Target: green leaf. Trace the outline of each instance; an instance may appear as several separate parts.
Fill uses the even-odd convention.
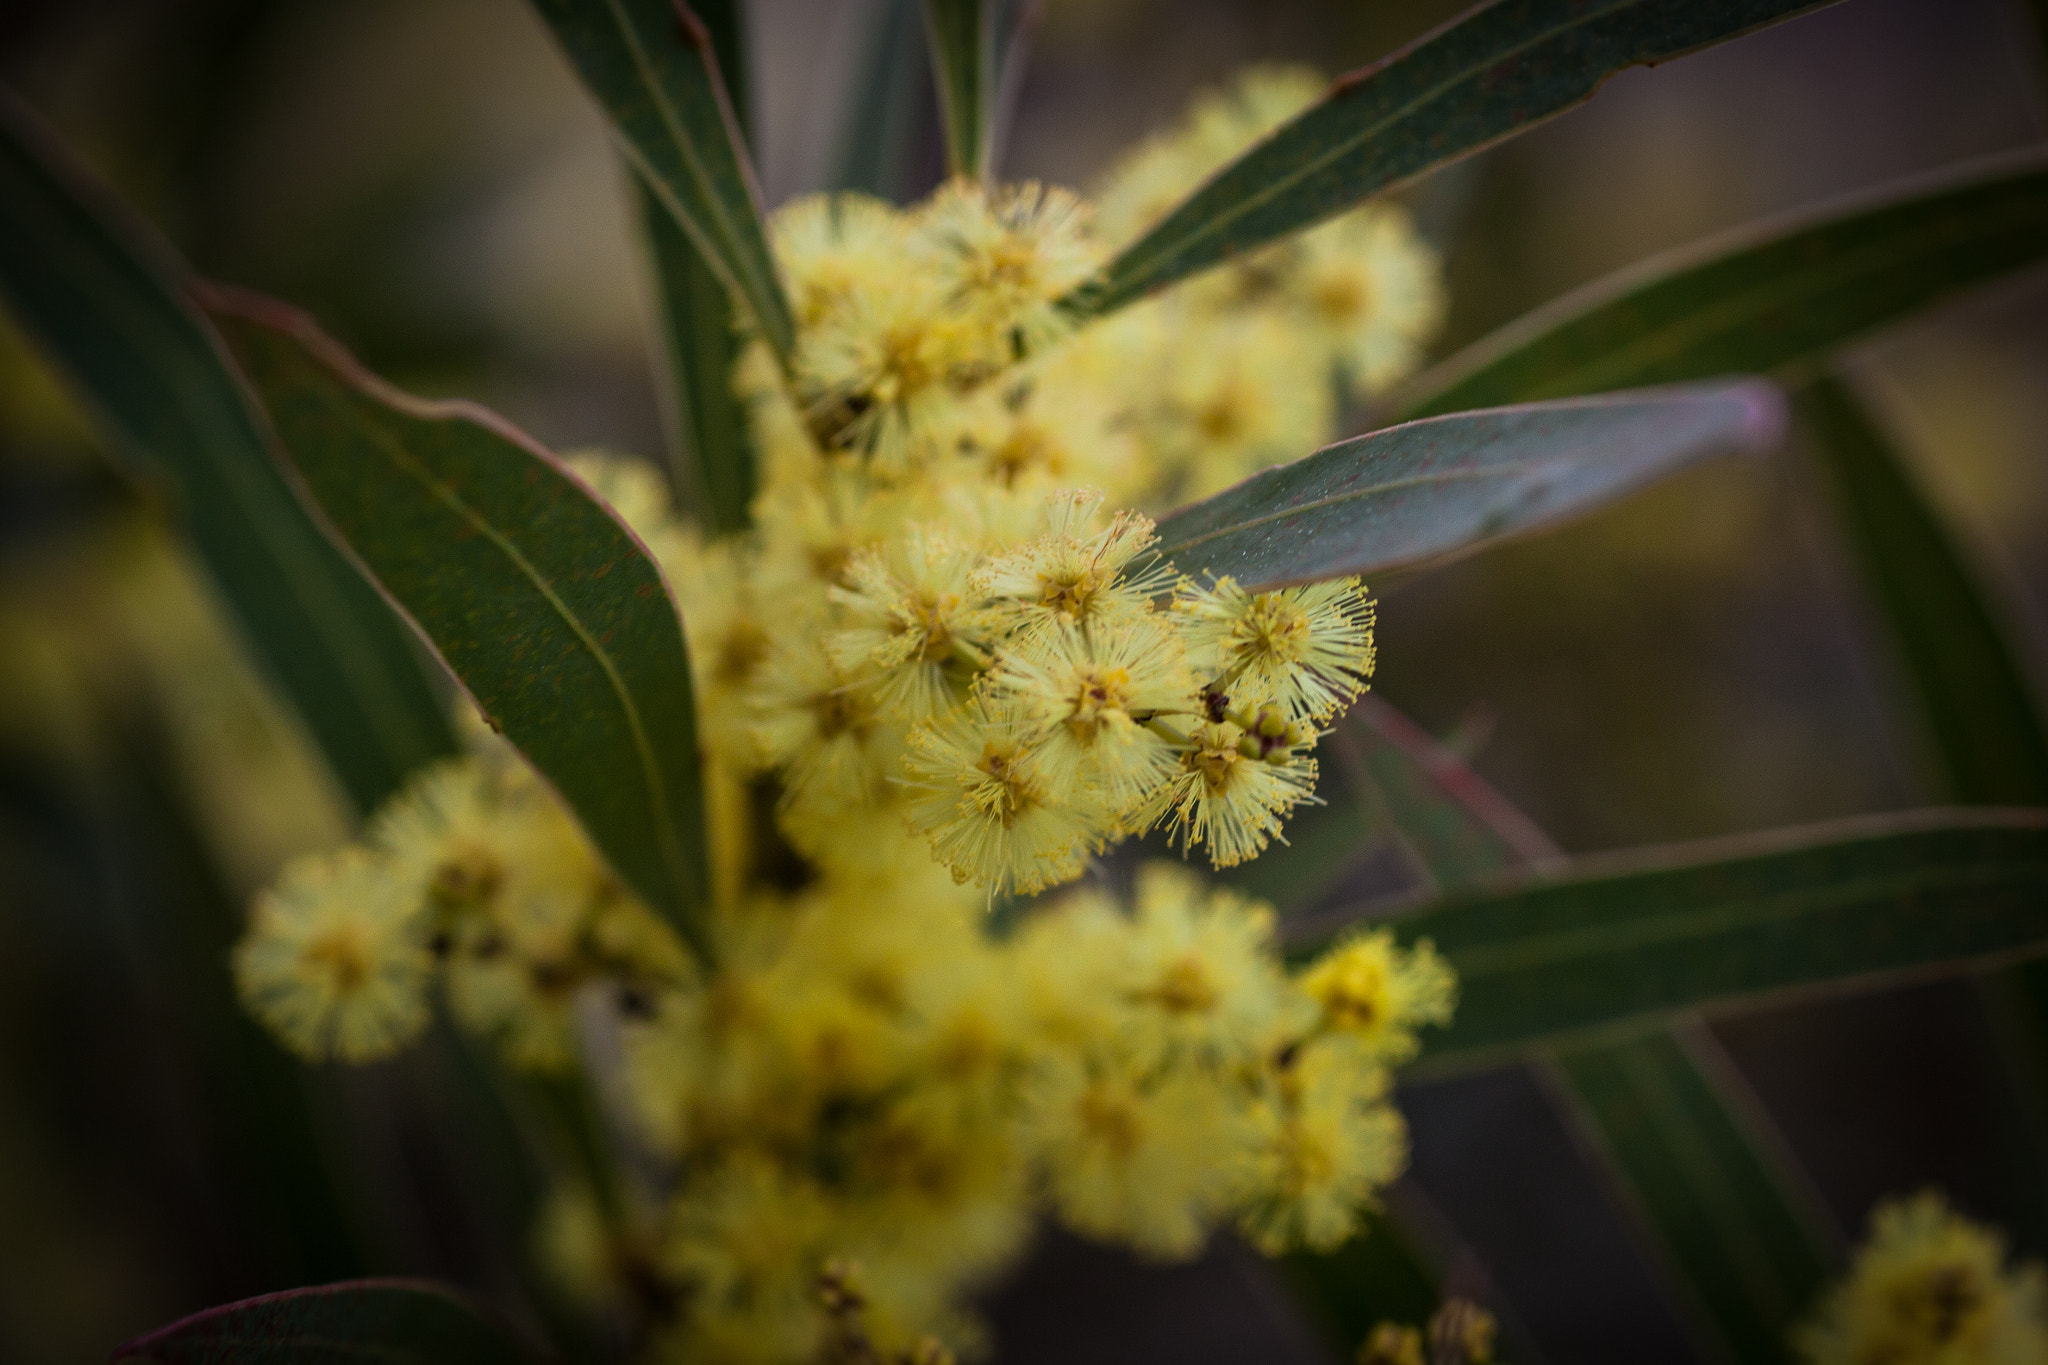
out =
[[[1380,62],[1338,78],[1326,97],[1226,167],[1063,302],[1076,317],[1100,316],[1203,269],[1330,218],[1373,195],[1506,138],[1587,100],[1608,77],[1631,65],[1661,62],[1816,8],[1828,0],[1499,0],[1479,7]]]
[[[744,302],[755,325],[785,367],[794,344],[794,323],[766,236],[758,192],[718,67],[712,34],[680,0],[533,0],[592,93],[609,114],[622,151],[726,288]]]
[[[924,10],[946,140],[949,170],[956,175],[978,178],[984,174],[989,151],[996,83],[995,0],[924,0]]]
[[[360,811],[369,811],[397,788],[411,770],[454,748],[445,717],[401,623],[311,521],[272,458],[264,418],[236,376],[211,328],[183,296],[184,270],[50,139],[11,97],[0,97],[0,285],[14,314],[97,413],[116,446],[161,485],[256,657],[296,709]]]
[[[514,1331],[485,1306],[452,1289],[425,1281],[365,1280],[274,1293],[203,1311],[117,1348],[111,1359],[161,1365],[530,1365],[538,1358]]]
[[[1554,302],[1420,376],[1397,406],[1409,418],[1476,407],[1799,366],[1927,306],[2048,258],[2048,159],[2031,150],[1823,209],[1756,225],[1639,264]]]
[[[488,722],[506,736],[560,792],[620,877],[703,949],[700,920],[709,893],[694,707],[681,622],[655,562],[615,515],[552,457],[481,407],[415,400],[375,380],[305,317],[279,305],[222,291],[207,300],[217,324],[267,406],[307,494],[368,573],[417,626],[476,700]]]
[[[1490,1064],[1599,1030],[1647,1026],[1681,1011],[1904,976],[1922,976],[2048,952],[2048,811],[1920,811],[1575,862],[1562,880],[1533,873],[1458,895],[1393,922],[1403,942],[1430,938],[1459,974],[1460,1002],[1454,1023],[1427,1038],[1421,1070],[1448,1070]],[[1361,918],[1353,911],[1294,926],[1289,937],[1304,955]]]
[[[1798,395],[1796,410],[1809,435],[1849,550],[1910,682],[1911,703],[1937,759],[1935,778],[1959,803],[2048,805],[2048,744],[2036,695],[1965,555],[1912,481],[1902,455],[1851,391],[1839,379],[1823,378]],[[1995,974],[1977,983],[2001,1066],[2023,1114],[2006,1138],[2013,1151],[2006,1165],[2025,1198],[2026,1218],[2040,1232],[2048,1226],[2048,1066],[2042,1050],[2042,1015],[2032,1007],[2041,967]]]
[[[1380,807],[1427,874],[1441,887],[1455,886],[1528,863],[1558,858],[1561,854],[1546,834],[1447,749],[1386,702],[1370,694],[1356,702],[1342,724],[1338,741],[1346,766],[1373,789]]]
[[[1694,1027],[1613,1045],[1577,1047],[1558,1057],[1561,1097],[1604,1160],[1627,1212],[1642,1229],[1708,1350],[1739,1359],[1774,1359],[1785,1329],[1816,1288],[1833,1254],[1833,1239],[1808,1185],[1739,1075],[1708,1033]],[[1349,714],[1338,738],[1357,753],[1360,771],[1379,789],[1383,808],[1439,886],[1454,887],[1522,863],[1555,859],[1558,851],[1537,827],[1451,754],[1393,708],[1369,695]]]
[[[894,201],[906,198],[928,74],[928,46],[917,39],[919,0],[881,0],[875,8],[853,87],[853,104],[838,124],[841,130],[827,187],[836,191],[855,191]]]
[[[1618,1175],[1621,1192],[1670,1264],[1682,1272],[1681,1300],[1725,1360],[1748,1361],[1782,1360],[1787,1330],[1824,1282],[1834,1261],[1833,1241],[1813,1200],[1797,1196],[1788,1163],[1755,1114],[1729,1100],[1744,1087],[1705,1030],[1655,1035],[1613,1046],[1564,1050],[1556,1059],[1581,1126]]]
[[[670,483],[679,505],[699,507],[710,529],[721,534],[743,530],[750,524],[750,509],[756,487],[756,465],[744,408],[733,389],[732,374],[740,352],[732,297],[659,201],[635,175],[636,195],[658,286],[666,384],[662,386],[668,439]]]
[[[744,410],[732,388],[732,375],[741,350],[734,298],[656,194],[636,172],[633,191],[657,284],[665,383],[658,384],[667,438],[670,487],[679,505],[697,508],[710,529],[722,534],[746,529],[756,484],[754,456]],[[712,51],[743,132],[747,122],[744,24],[734,0],[701,0],[696,11],[712,38]]]
[[[1837,380],[1823,378],[1797,395],[1794,410],[1811,435],[1855,562],[1896,644],[1955,799],[1967,805],[2048,805],[2048,740],[2033,689],[2007,641],[2006,633],[1949,533],[1914,486],[1900,456],[1853,395]]]
[[[1782,431],[1782,401],[1772,386],[1751,381],[1672,388],[1458,414],[1391,427],[1329,446],[1301,460],[1264,471],[1213,497],[1177,511],[1160,524],[1161,550],[1185,574],[1232,575],[1249,590],[1418,564],[1581,512],[1705,455],[1772,446]]]

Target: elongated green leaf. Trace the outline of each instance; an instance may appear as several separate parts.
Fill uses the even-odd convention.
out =
[[[271,1294],[203,1311],[119,1347],[112,1359],[160,1365],[529,1365],[538,1358],[512,1329],[486,1307],[449,1288],[425,1281],[361,1280]]]
[[[1797,415],[1811,433],[1857,566],[1892,634],[1955,800],[1972,805],[2048,805],[2048,738],[2033,690],[1959,549],[1915,488],[1898,454],[1843,384],[1826,378],[1808,387],[1795,398]]]
[[[680,620],[653,559],[616,517],[552,457],[484,409],[465,404],[423,402],[394,391],[367,373],[302,315],[263,300],[219,292],[208,296],[211,313],[275,421],[285,451],[310,497],[366,570],[418,627],[500,731],[557,787],[623,880],[703,947],[697,924],[709,896],[694,708]]]
[[[610,115],[622,151],[726,287],[743,302],[774,353],[786,364],[794,343],[794,324],[766,237],[758,192],[718,67],[712,34],[680,0],[534,0],[591,92]]]
[[[1789,1199],[1771,1147],[1760,1141],[1715,1078],[1730,1066],[1703,1029],[1682,1034],[1661,1033],[1617,1045],[1563,1050],[1557,1060],[1583,1124],[1621,1178],[1622,1189],[1660,1249],[1681,1272],[1693,1316],[1709,1331],[1723,1359],[1749,1361],[1782,1360],[1787,1329],[1824,1282],[1833,1261],[1828,1233],[1807,1202]]]
[[[2048,741],[2035,693],[1969,563],[1932,508],[1917,491],[1902,456],[1857,398],[1838,380],[1826,377],[1799,394],[1796,407],[1822,468],[1848,547],[1907,676],[1919,721],[1936,756],[1935,784],[1961,803],[2048,805]],[[2042,964],[1993,974],[1977,983],[2001,1063],[2021,1112],[2008,1168],[2026,1193],[2027,1220],[2048,1231],[2048,1080],[2042,1015],[2030,1008]]]
[[[1735,373],[1763,373],[1806,363],[1924,307],[2048,258],[2048,157],[2028,151],[1793,217],[1753,226],[1639,264],[1554,302],[1420,376],[1396,407],[1407,417]]]
[[[662,202],[637,173],[633,177],[636,200],[657,285],[664,370],[659,388],[667,437],[670,485],[679,505],[695,507],[712,530],[722,533],[745,529],[755,486],[754,456],[743,409],[732,389],[732,373],[740,351],[734,298]],[[712,50],[743,132],[747,122],[744,25],[734,0],[700,0],[697,11],[712,39]]]
[[[1357,763],[1358,776],[1372,785],[1385,812],[1422,867],[1440,887],[1455,886],[1531,862],[1561,856],[1546,834],[1455,756],[1385,701],[1367,694],[1347,714],[1341,738]]]
[[[996,84],[995,0],[922,0],[946,139],[949,169],[954,174],[978,179],[984,172],[988,155]]]
[[[746,529],[756,485],[755,459],[744,410],[732,387],[732,374],[740,352],[732,297],[664,207],[636,176],[636,195],[658,285],[666,384],[662,386],[669,453],[670,485],[680,505],[698,507],[710,529],[723,534]]]
[[[1532,126],[1587,100],[1608,77],[1631,65],[1660,62],[1816,8],[1828,0],[1495,0],[1466,14],[1371,67],[1340,76],[1325,99],[1291,121],[1216,175],[1063,303],[1077,317],[1099,316],[1198,271],[1329,218],[1380,192]]]
[[[879,0],[856,73],[851,105],[843,118],[827,187],[836,191],[858,191],[896,202],[909,196],[911,167],[929,69],[928,44],[918,40],[920,0]]]
[[[1794,1314],[1804,1306],[1831,1261],[1834,1244],[1806,1181],[1710,1034],[1696,1027],[1610,1045],[1578,1046],[1558,1058],[1567,1104],[1611,1171],[1628,1211],[1643,1229],[1709,1352],[1738,1359],[1772,1359]],[[1430,737],[1385,703],[1369,696],[1349,714],[1344,732],[1381,795],[1383,808],[1440,886],[1455,887],[1529,860],[1555,858],[1556,849],[1537,827]]]
[[[1770,447],[1782,432],[1782,401],[1774,388],[1759,382],[1733,382],[1656,390],[1458,414],[1391,427],[1333,445],[1293,463],[1269,469],[1203,502],[1179,510],[1160,524],[1161,550],[1183,573],[1231,575],[1248,588],[1262,588],[1426,562],[1583,511],[1705,455]]]
[[[286,484],[267,447],[269,432],[206,322],[181,295],[183,271],[46,136],[10,97],[0,97],[0,284],[15,315],[71,379],[121,449],[164,485],[200,556],[262,665],[295,707],[359,809],[368,811],[397,788],[409,771],[454,747],[447,723],[401,623],[317,528]]]
[[[1920,975],[2048,952],[2048,811],[1924,811],[1575,862],[1565,880],[1530,875],[1459,895],[1394,922],[1403,940],[1431,938],[1459,974],[1461,995],[1456,1020],[1427,1042],[1422,1066],[1439,1070],[1483,1064],[1606,1027],[1649,1025],[1680,1011],[1895,976]],[[1359,918],[1354,912],[1296,924],[1289,938],[1304,953]]]

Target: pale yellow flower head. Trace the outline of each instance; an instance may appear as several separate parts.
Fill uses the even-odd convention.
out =
[[[1937,1192],[1927,1191],[1910,1199],[1881,1205],[1872,1216],[1870,1238],[1857,1255],[1845,1280],[1826,1297],[1814,1317],[1794,1335],[1802,1358],[1814,1365],[2030,1365],[2048,1359],[2048,1276],[2037,1262],[2008,1267],[2003,1240],[1993,1231],[1956,1215]]]
[[[312,1061],[364,1062],[392,1054],[421,1034],[430,1018],[427,996],[433,964],[426,942],[426,917],[416,895],[392,874],[388,862],[358,848],[303,858],[289,866],[275,887],[258,897],[249,931],[234,953],[235,978],[244,1003],[295,1051]]]

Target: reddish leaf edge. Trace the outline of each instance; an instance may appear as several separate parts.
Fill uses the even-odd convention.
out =
[[[494,1306],[478,1296],[443,1282],[407,1277],[374,1277],[271,1292],[200,1310],[121,1344],[109,1356],[110,1365],[131,1361],[155,1362],[154,1350],[197,1327],[222,1316],[269,1304],[325,1296],[366,1289],[402,1290],[441,1298],[468,1310],[503,1336],[508,1345],[529,1361],[541,1362],[553,1359],[538,1350],[516,1326]]]
[[[585,493],[644,554],[661,579],[672,609],[681,617],[673,589],[651,549],[598,492],[560,456],[492,409],[466,399],[426,399],[404,392],[367,368],[308,312],[270,296],[238,286],[196,279],[187,282],[186,293],[205,317],[231,317],[288,335],[348,384],[382,404],[411,417],[438,422],[469,422],[516,446]],[[266,431],[273,455],[312,516],[366,578],[384,591],[333,525],[309,490],[273,428]],[[235,372],[260,405],[260,392],[233,360],[232,348],[221,342]],[[431,648],[431,641],[399,604],[384,592],[384,596]]]

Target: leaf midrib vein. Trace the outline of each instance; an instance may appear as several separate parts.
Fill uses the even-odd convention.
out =
[[[680,897],[687,882],[673,826],[666,784],[660,772],[638,707],[610,655],[554,588],[551,582],[506,535],[451,487],[411,455],[397,438],[375,422],[364,424],[378,448],[399,469],[454,512],[499,550],[544,598],[602,670],[627,721],[656,822],[656,836],[670,874],[672,892]]]
[[[1621,0],[1617,4],[1585,14],[1566,23],[1547,28],[1529,38],[1464,67],[1322,153],[1261,190],[1237,200],[1232,207],[1209,217],[1199,226],[1141,253],[1143,240],[1121,260],[1112,262],[1103,279],[1114,289],[1127,294],[1152,271],[1156,260],[1189,254],[1194,247],[1223,232],[1276,197],[1367,142],[1486,69],[1512,59],[1559,36],[1632,7],[1642,0]],[[1315,111],[1327,107],[1327,97],[1212,178],[1210,185],[1218,183],[1224,175],[1242,168]],[[1202,190],[1186,204],[1197,204]]]
[[[1997,884],[2025,871],[2041,879],[2045,870],[2039,862],[1992,858],[1925,870],[1918,875],[1874,874],[1828,887],[1790,890],[1766,897],[1635,919],[1584,925],[1445,952],[1464,981],[1601,956],[1584,949],[1590,943],[1615,953],[1832,912],[1862,903],[1880,910],[1912,893],[1953,890],[1980,883]]]

